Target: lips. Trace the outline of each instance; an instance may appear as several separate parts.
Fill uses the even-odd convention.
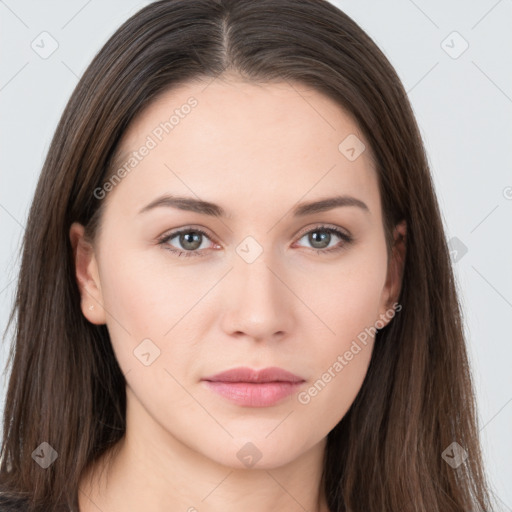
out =
[[[285,370],[277,367],[271,367],[260,370],[255,370],[245,367],[239,367],[202,379],[211,382],[235,382],[258,383],[281,382],[297,383],[305,381],[304,379]]]
[[[245,367],[239,367],[201,379],[209,389],[240,406],[253,407],[267,407],[277,404],[297,390],[297,389],[305,380],[301,377],[278,367],[271,367],[260,370],[256,370]]]

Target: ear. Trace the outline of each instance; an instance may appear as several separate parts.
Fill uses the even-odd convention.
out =
[[[69,234],[73,253],[73,258],[75,266],[75,273],[81,297],[81,308],[84,315],[91,323],[99,325],[106,323],[105,315],[97,262],[93,246],[86,238],[84,234],[84,227],[80,224],[75,222],[71,226]]]
[[[386,282],[382,294],[380,312],[380,322],[387,325],[394,316],[395,306],[401,291],[404,265],[406,253],[406,232],[407,228],[405,219],[395,226],[393,234],[393,244],[388,267]]]

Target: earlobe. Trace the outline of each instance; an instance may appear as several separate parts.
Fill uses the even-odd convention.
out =
[[[406,234],[407,230],[406,221],[404,220],[395,226],[393,236],[394,240],[391,253],[386,281],[382,296],[381,313],[381,320],[384,314],[387,320],[385,321],[386,325],[394,315],[395,306],[398,302],[402,285],[403,273],[406,254]]]
[[[71,226],[69,234],[71,244],[73,251],[73,259],[75,267],[75,274],[81,297],[81,308],[84,315],[91,323],[99,325],[106,323],[97,262],[93,245],[86,239],[84,227],[80,224],[75,222]]]

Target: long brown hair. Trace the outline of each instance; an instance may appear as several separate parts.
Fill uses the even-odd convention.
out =
[[[99,52],[81,78],[66,107],[52,141],[33,200],[24,237],[17,293],[8,326],[16,319],[9,362],[12,366],[5,406],[0,471],[4,499],[25,504],[27,510],[57,510],[63,505],[78,510],[78,484],[84,468],[120,440],[125,430],[126,382],[114,355],[106,326],[91,325],[82,315],[69,234],[71,222],[81,222],[93,239],[100,224],[103,203],[94,193],[108,178],[121,137],[133,119],[163,92],[194,79],[212,79],[228,72],[254,83],[287,81],[304,84],[330,97],[350,113],[371,146],[376,161],[388,245],[392,227],[403,219],[407,224],[407,249],[399,303],[403,306],[392,322],[377,333],[371,362],[361,390],[346,415],[329,434],[322,480],[331,512],[361,512],[404,511],[437,512],[492,510],[481,457],[474,395],[455,284],[441,218],[420,133],[403,86],[385,55],[353,20],[325,0],[161,0],[142,9],[119,28]],[[33,461],[32,452],[45,441],[59,453],[56,461],[45,470]],[[468,456],[457,468],[446,462],[445,452],[455,441]]]

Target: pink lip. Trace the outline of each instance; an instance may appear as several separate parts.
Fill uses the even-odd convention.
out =
[[[294,392],[305,380],[300,377],[280,368],[274,367],[266,368],[258,371],[250,368],[241,367],[230,370],[202,379],[210,389],[239,405],[251,407],[265,407],[274,405]]]

